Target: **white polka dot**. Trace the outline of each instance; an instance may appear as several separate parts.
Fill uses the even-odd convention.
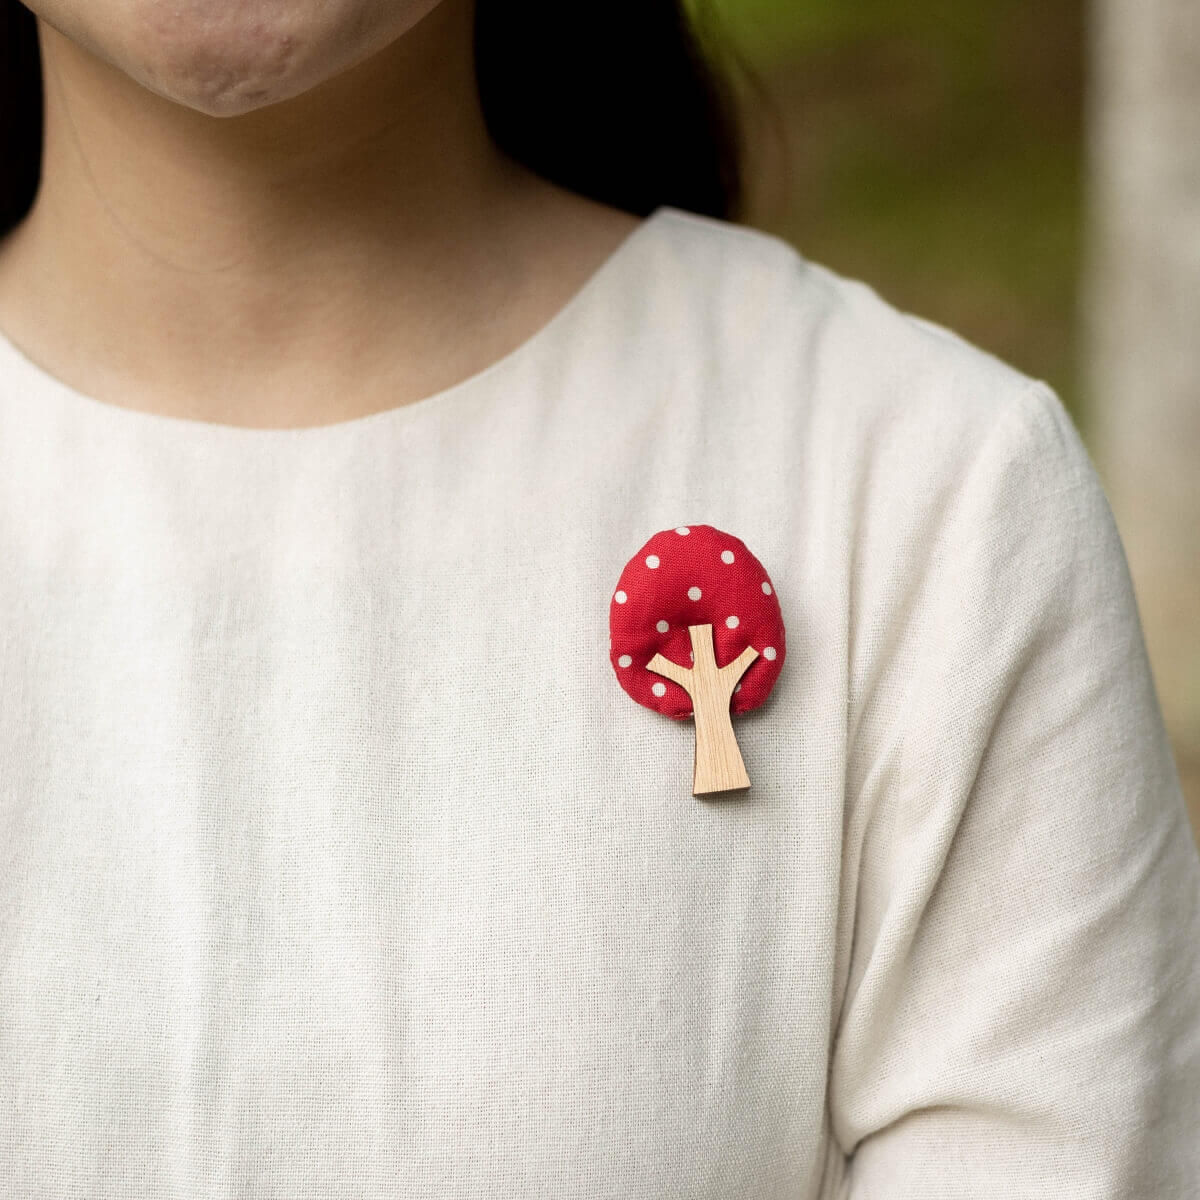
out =
[[[762,590],[765,595],[769,595],[772,593],[772,589],[770,583],[765,580],[762,584]]]
[[[658,556],[652,554],[646,557],[645,562],[646,566],[652,570],[660,566],[660,560]]]
[[[775,660],[777,656],[777,650],[772,646],[766,646],[763,651],[763,657],[769,661]]]
[[[656,697],[662,697],[666,692],[665,684],[661,682],[655,682],[653,685],[651,690]]]
[[[619,604],[624,604],[627,600],[627,596],[624,590],[618,590],[615,594],[614,599]]]
[[[737,692],[741,690],[741,683],[737,683],[734,688],[734,692]]]
[[[720,556],[723,563],[728,564],[734,563],[735,558],[734,553],[730,550],[723,550]]]
[[[690,529],[687,527],[677,527],[675,530],[676,533],[682,536],[686,536],[690,533]]]
[[[618,662],[619,666],[623,668],[629,667],[633,661],[629,654],[619,656]]]
[[[700,599],[702,594],[701,590],[698,586],[689,587],[687,595],[689,599],[696,601]]]
[[[666,633],[669,629],[669,623],[665,620],[661,620],[656,623],[656,630],[661,633]]]
[[[735,615],[728,616],[725,622],[728,628],[732,629],[737,628],[740,623],[739,617]]]

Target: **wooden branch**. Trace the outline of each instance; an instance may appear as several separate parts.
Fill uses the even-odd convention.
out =
[[[691,694],[691,681],[692,671],[677,664],[657,653],[647,664],[647,668],[676,682]]]

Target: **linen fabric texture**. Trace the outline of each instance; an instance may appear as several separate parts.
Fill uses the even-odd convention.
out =
[[[89,399],[0,342],[0,1194],[37,1198],[708,1198],[889,1200],[1196,1197],[1200,1183],[1200,875],[1114,518],[1072,421],[1053,391],[766,234],[666,207],[648,217],[549,324],[489,369],[421,402],[323,428],[254,430],[140,413]],[[687,795],[690,731],[624,695],[608,657],[608,611],[619,568],[646,535],[695,519],[738,536],[770,570],[790,644],[767,701],[737,719],[751,790],[708,802]]]

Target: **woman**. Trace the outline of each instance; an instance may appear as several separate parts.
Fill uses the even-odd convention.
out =
[[[477,81],[469,0],[273,1],[36,0],[46,142],[36,145],[36,95],[13,93],[7,111],[29,154],[9,175],[11,230],[0,248],[0,830],[0,1191],[20,1197],[852,1197],[1183,1196],[1199,1176],[1200,880],[1117,531],[1072,421],[1047,387],[732,219],[735,188],[717,91],[667,0],[598,13],[479,0]],[[768,701],[736,721],[751,790],[705,800],[689,794],[690,728],[629,701],[609,657],[609,607],[621,568],[652,533],[706,523],[743,540],[771,575],[788,633],[788,658]]]

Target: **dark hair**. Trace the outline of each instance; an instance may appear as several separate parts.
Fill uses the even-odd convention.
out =
[[[704,26],[689,19],[682,0],[609,0],[604,4],[577,4],[556,0],[476,0],[475,39],[476,72],[485,122],[498,147],[531,170],[571,190],[642,216],[665,204],[725,219],[737,219],[743,206],[742,133],[730,80],[715,64],[718,52],[745,69],[732,50],[712,36],[707,0],[694,0]],[[42,134],[42,86],[35,17],[19,0],[0,0],[0,237],[29,212],[39,180]]]
[[[35,21],[32,13],[16,0],[0,0],[0,235],[5,234],[26,215],[33,201],[40,173],[42,133],[42,82]]]

